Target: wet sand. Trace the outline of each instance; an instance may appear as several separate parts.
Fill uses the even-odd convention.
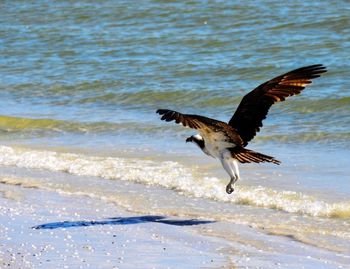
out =
[[[0,268],[7,268],[212,268],[225,267],[228,263],[225,257],[216,250],[222,246],[221,240],[191,233],[186,226],[199,225],[204,225],[209,222],[202,220],[183,219],[171,217],[134,214],[116,207],[112,204],[86,197],[64,195],[36,189],[22,189],[18,187],[11,187],[6,190],[2,189],[0,212]]]
[[[303,243],[290,235],[275,235],[248,224],[240,224],[208,217],[202,218],[184,214],[180,216],[175,214],[159,215],[125,209],[103,198],[76,193],[71,195],[33,186],[0,184],[0,268],[7,268],[346,268],[349,257],[343,254],[325,250]],[[198,203],[197,199],[184,198],[183,204]],[[148,191],[157,193],[157,188],[149,187]]]

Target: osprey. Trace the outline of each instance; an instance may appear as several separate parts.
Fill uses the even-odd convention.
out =
[[[256,152],[245,148],[250,140],[252,140],[262,126],[262,122],[266,117],[270,108],[274,103],[284,101],[287,97],[298,94],[304,89],[306,85],[311,84],[313,79],[318,77],[323,73],[327,71],[323,65],[319,64],[299,68],[274,78],[262,84],[244,96],[234,114],[228,123],[198,115],[187,114],[183,114],[176,111],[165,109],[159,109],[155,112],[162,115],[161,120],[170,121],[174,121],[192,129],[196,129],[199,133],[186,139],[186,142],[194,142],[205,154],[219,159],[223,167],[230,176],[230,181],[226,188],[226,193],[231,194],[234,190],[234,184],[240,178],[238,166],[238,162],[243,163],[255,163],[268,162],[276,164],[281,163],[273,157]]]

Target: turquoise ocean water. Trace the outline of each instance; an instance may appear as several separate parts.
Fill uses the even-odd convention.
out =
[[[44,187],[74,193],[78,190],[95,197],[105,197],[138,212],[187,215],[227,220],[252,225],[276,235],[292,235],[299,241],[342,256],[334,262],[341,264],[343,258],[349,256],[350,240],[350,9],[348,1],[295,1],[291,2],[267,1],[113,1],[5,1],[1,2],[0,29],[0,169],[3,184]],[[229,196],[224,192],[228,177],[217,162],[204,156],[196,147],[185,143],[186,137],[195,133],[174,124],[161,122],[155,112],[159,108],[168,108],[187,113],[204,115],[226,121],[230,118],[243,96],[261,83],[290,70],[312,64],[325,64],[329,70],[300,95],[273,106],[262,130],[248,147],[275,157],[283,163],[279,166],[267,165],[240,165],[241,179],[234,194]],[[110,192],[113,185],[121,182],[161,188],[158,197],[146,191],[137,194],[127,188],[122,192]],[[190,199],[200,199],[199,204],[193,207],[174,202],[162,196],[162,190]],[[206,211],[209,202],[214,210]],[[94,186],[84,186],[84,180]],[[65,174],[57,180],[57,173]]]

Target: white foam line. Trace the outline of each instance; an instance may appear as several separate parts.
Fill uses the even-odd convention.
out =
[[[293,213],[305,214],[313,216],[338,217],[350,217],[350,201],[341,203],[335,203],[331,204],[326,202],[317,200],[310,196],[295,192],[287,191],[277,191],[262,187],[239,187],[233,195],[227,195],[225,191],[225,186],[218,178],[210,177],[198,178],[194,177],[191,169],[183,165],[173,161],[166,161],[158,162],[147,160],[112,157],[100,157],[69,153],[60,153],[52,151],[46,151],[0,146],[0,165],[23,167],[26,168],[65,172],[75,175],[86,176],[93,176],[110,179],[124,180],[153,185],[159,185],[170,189],[174,189],[190,196],[212,199],[220,201],[236,203],[281,210]]]

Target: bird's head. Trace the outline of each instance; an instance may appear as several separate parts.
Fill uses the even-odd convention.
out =
[[[204,139],[198,134],[194,135],[193,135],[189,137],[186,139],[186,143],[189,142],[191,142],[197,144],[202,150],[204,147]]]
[[[191,136],[186,139],[186,143],[191,142],[193,142],[193,136]]]

